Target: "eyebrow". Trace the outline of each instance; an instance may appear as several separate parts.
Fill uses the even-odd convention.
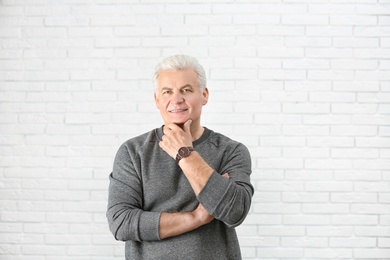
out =
[[[181,85],[180,90],[188,87],[193,88],[195,88],[190,84],[186,84],[182,86]],[[174,88],[168,87],[164,87],[160,90],[162,91],[167,90],[171,90]]]

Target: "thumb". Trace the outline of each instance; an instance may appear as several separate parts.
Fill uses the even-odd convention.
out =
[[[192,121],[193,120],[189,120],[186,122],[185,123],[183,128],[184,132],[189,133],[191,133],[190,128]]]

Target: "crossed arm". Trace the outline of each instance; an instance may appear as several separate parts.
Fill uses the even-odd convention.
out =
[[[200,202],[198,206],[193,212],[167,213],[162,213],[160,218],[159,229],[159,235],[161,239],[179,235],[193,230],[212,221],[214,218],[204,207]],[[189,157],[181,159],[179,164],[191,186],[196,196],[198,196],[210,178],[214,171],[195,150]],[[183,130],[174,124],[165,127],[163,139],[160,143],[160,147],[172,157],[175,158],[177,152],[180,147],[187,146],[192,146],[192,138],[190,130],[191,121],[187,121],[183,126]],[[222,176],[228,180],[228,172]]]
[[[179,164],[198,199],[199,203],[195,210],[191,212],[178,212],[174,213],[142,211],[142,192],[137,190],[142,184],[140,178],[135,174],[131,174],[134,170],[134,165],[129,158],[128,147],[123,145],[118,152],[113,172],[110,177],[109,201],[108,205],[107,216],[110,228],[116,239],[124,241],[130,240],[139,241],[148,240],[146,241],[158,240],[186,233],[210,222],[215,218],[232,227],[239,225],[244,219],[249,210],[251,197],[253,193],[253,189],[249,183],[250,161],[242,162],[249,156],[247,150],[243,150],[243,146],[235,153],[234,157],[228,159],[227,167],[222,171],[230,173],[222,176],[218,173],[205,162],[198,152],[194,151],[190,156],[181,160]],[[172,157],[176,156],[178,148],[171,144],[175,142],[170,137],[173,131],[169,130],[170,134],[165,132],[160,147]],[[180,147],[192,145],[192,139],[189,143],[181,143],[183,132],[177,128],[180,143],[175,144]],[[239,166],[244,163],[245,167]]]

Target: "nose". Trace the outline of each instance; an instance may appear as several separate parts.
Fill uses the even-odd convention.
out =
[[[175,104],[179,104],[184,102],[184,98],[182,94],[183,93],[178,92],[180,93],[176,93],[171,96],[171,102],[173,102]]]

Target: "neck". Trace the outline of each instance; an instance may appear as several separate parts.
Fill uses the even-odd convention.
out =
[[[194,141],[200,138],[204,132],[204,128],[201,126],[197,127],[196,129],[192,129],[191,127],[191,133],[193,141]]]
[[[190,129],[192,138],[193,142],[194,141],[200,138],[202,135],[204,131],[204,129],[200,124],[198,125],[192,124]],[[182,130],[183,129],[184,123],[180,124],[175,124],[178,125]]]

